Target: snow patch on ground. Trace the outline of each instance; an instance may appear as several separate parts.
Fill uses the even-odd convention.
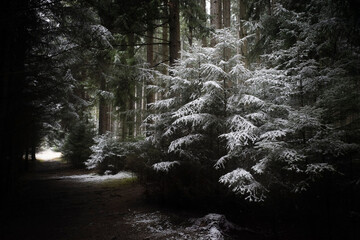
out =
[[[82,182],[102,182],[108,180],[116,180],[132,178],[136,177],[135,173],[122,171],[114,175],[99,175],[92,173],[94,174],[71,175],[69,176],[58,176],[53,178],[53,179],[62,180],[68,180]]]
[[[232,239],[228,234],[229,231],[242,231],[243,229],[228,221],[224,215],[216,214],[212,213],[200,218],[190,220],[181,224],[172,224],[171,218],[157,211],[152,213],[143,213],[135,212],[125,220],[130,223],[132,227],[140,232],[145,233],[148,239],[182,239],[205,240],[219,240]]]

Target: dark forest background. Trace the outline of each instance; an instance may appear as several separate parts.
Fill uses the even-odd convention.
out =
[[[356,0],[213,0],[209,1],[173,0],[83,0],[16,0],[1,2],[0,82],[1,86],[0,155],[1,192],[10,200],[16,190],[19,177],[28,171],[29,165],[41,148],[52,147],[62,152],[65,159],[75,167],[94,169],[100,174],[114,174],[121,170],[129,170],[137,174],[140,182],[149,188],[150,198],[172,206],[224,212],[237,222],[266,220],[274,222],[274,233],[278,222],[287,223],[290,227],[314,231],[318,239],[356,239],[360,222],[360,163],[359,154],[360,132],[360,2]]]

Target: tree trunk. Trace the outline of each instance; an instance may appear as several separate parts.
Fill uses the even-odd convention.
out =
[[[31,148],[31,159],[32,161],[36,161],[36,147],[34,144]]]
[[[247,34],[244,25],[243,21],[248,20],[247,17],[246,13],[247,9],[247,0],[239,0],[239,23],[239,38],[242,39],[246,37]],[[247,56],[248,48],[248,44],[247,40],[243,39],[243,43],[240,48],[240,54],[244,56],[245,58],[245,66],[247,67],[249,63],[248,62]]]
[[[223,27],[223,17],[222,0],[216,0],[217,7],[216,16],[216,29],[222,29]]]
[[[161,49],[162,53],[162,62],[166,64],[170,63],[169,62],[169,47],[167,44],[163,44]],[[169,34],[168,33],[168,25],[164,22],[166,22],[166,19],[164,19],[162,30],[162,37],[163,41],[168,41]],[[161,71],[164,74],[168,74],[168,70],[166,66],[162,66]],[[160,99],[164,97],[163,96],[159,96]]]
[[[167,64],[169,63],[169,45],[165,44],[163,44],[161,49],[162,53],[162,61]],[[163,22],[162,31],[162,37],[163,41],[168,41],[168,24],[166,24],[166,20],[164,18]]]
[[[25,152],[24,161],[24,170],[27,171],[28,171],[29,167],[29,148],[26,144]]]
[[[201,7],[202,9],[206,16],[207,13],[206,8],[206,0],[201,0],[200,5],[201,3]],[[205,47],[207,46],[207,40],[206,36],[203,36],[202,39],[202,46]],[[205,24],[206,26],[206,21]]]
[[[179,60],[180,54],[180,27],[179,6],[179,0],[170,0],[169,5],[169,18],[170,38],[170,65],[173,65],[178,58]]]
[[[128,132],[127,135],[131,139],[134,135],[134,122],[135,116],[134,107],[136,99],[135,100],[133,96],[134,92],[134,89],[136,89],[136,85],[135,82],[132,86],[131,82],[129,87],[128,94],[128,98],[127,109],[131,112],[126,115],[127,127]],[[129,47],[128,48],[128,58],[130,59],[134,59],[135,53],[135,47],[134,49],[135,42],[134,33],[129,33],[127,37]],[[133,65],[133,63],[130,64]]]
[[[221,0],[211,0],[210,13],[211,17],[210,22],[211,27],[212,27],[215,29],[221,29],[222,27],[222,4]],[[210,46],[212,46],[212,47],[216,45],[216,40],[213,38],[211,38],[210,42]]]
[[[230,28],[230,18],[231,14],[230,5],[230,0],[223,0],[223,19],[224,27],[226,28]],[[230,58],[231,52],[229,48],[225,48],[224,51],[224,59],[227,60]]]
[[[188,35],[189,46],[191,47],[193,43],[193,29],[190,25],[189,27],[189,37]]]
[[[99,114],[98,125],[99,123],[98,131],[99,135],[104,134],[109,130],[108,121],[109,123],[109,118],[108,107],[105,98],[102,96],[100,96],[99,101]],[[102,91],[106,91],[106,81],[104,77],[105,76],[100,76],[100,90]]]
[[[231,14],[230,5],[230,0],[223,0],[223,24],[225,28],[229,28],[230,26],[230,18]]]
[[[153,25],[151,22],[148,26],[147,37],[147,62],[151,68],[152,67],[154,66],[154,53],[153,38],[154,32]],[[155,95],[153,92],[149,91],[147,94],[147,104],[153,103],[155,100]],[[149,82],[150,85],[154,84],[153,82]]]

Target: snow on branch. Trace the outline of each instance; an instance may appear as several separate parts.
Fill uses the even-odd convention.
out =
[[[234,115],[234,116],[228,119],[227,121],[230,126],[230,130],[233,131],[240,131],[238,130],[244,131],[251,132],[255,130],[257,128],[251,122],[239,115]]]
[[[312,164],[307,164],[307,169],[306,167],[305,173],[313,175],[318,175],[323,172],[325,171],[334,172],[336,171],[333,166],[327,163],[314,163]]]
[[[167,172],[176,165],[180,165],[181,164],[177,161],[167,161],[165,162],[160,162],[152,165],[152,167],[155,171],[160,172]]]
[[[262,106],[264,105],[264,101],[254,96],[245,94],[240,100],[240,103],[246,105],[251,105]]]
[[[226,138],[227,142],[226,147],[227,145],[228,150],[233,151],[237,147],[249,145],[251,143],[255,142],[256,138],[257,139],[256,135],[250,132],[244,131],[235,131],[229,133],[223,134],[218,137],[221,137]]]
[[[214,164],[215,169],[225,168],[225,164],[227,160],[228,160],[230,155],[228,154],[223,156],[216,162],[215,166]]]
[[[102,25],[98,25],[90,25],[90,29],[92,36],[99,39],[101,43],[102,44],[107,47],[111,47],[112,49],[112,44],[110,43],[114,38],[109,30]]]
[[[261,174],[264,173],[264,172],[266,168],[266,166],[269,161],[269,159],[265,157],[265,158],[262,159],[257,163],[253,166],[252,165],[252,170],[256,172],[257,174]]]
[[[202,73],[207,76],[209,76],[209,78],[215,80],[215,81],[219,78],[223,78],[227,77],[227,73],[220,67],[210,63],[205,63],[207,64],[203,64],[201,68],[202,68]]]
[[[256,201],[254,202],[264,201],[265,197],[264,193],[266,190],[260,183],[255,180],[252,174],[244,169],[240,168],[238,168],[220,177],[219,182],[226,185],[230,188],[231,188],[233,192],[238,193],[243,195],[247,195],[245,199],[249,200],[250,201]]]
[[[263,133],[260,137],[261,139],[265,139],[271,141],[273,141],[279,138],[286,136],[287,132],[284,130],[272,130],[274,131],[270,131]]]
[[[191,134],[193,135],[188,135],[177,139],[171,142],[170,146],[168,147],[168,151],[169,153],[181,148],[184,147],[188,146],[194,142],[198,141],[203,139],[203,135],[201,134]]]
[[[256,141],[257,140],[257,136],[254,131],[258,128],[249,121],[239,115],[235,115],[230,118],[226,121],[229,125],[230,132],[228,133],[223,134],[218,137],[222,138],[226,138],[227,142],[227,146],[228,150],[233,151],[236,147],[241,146],[245,146]]]
[[[205,95],[186,104],[179,109],[175,112],[173,114],[174,117],[182,117],[188,115],[199,113],[201,110],[205,105],[209,97],[208,95]]]
[[[211,125],[216,122],[216,118],[212,115],[207,113],[201,113],[197,114],[193,114],[181,117],[175,120],[172,124],[173,125],[177,125],[181,124],[186,125],[190,123],[190,125],[191,123],[193,128],[196,127],[200,126],[203,128],[201,129],[206,129]]]
[[[214,81],[208,81],[203,84],[203,89],[207,89],[210,90],[215,89],[222,90],[223,88],[218,82]]]
[[[159,100],[153,103],[151,103],[149,104],[151,108],[151,109],[160,110],[168,109],[170,107],[175,103],[175,98],[168,98],[170,99]]]
[[[252,113],[245,115],[245,119],[246,118],[253,121],[263,121],[265,120],[267,116],[263,111],[259,111],[259,112]]]

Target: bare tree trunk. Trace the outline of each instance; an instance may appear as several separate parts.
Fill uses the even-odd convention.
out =
[[[108,116],[108,109],[105,98],[101,95],[100,94],[99,103],[99,114],[98,123],[99,125],[98,130],[98,134],[104,134],[109,130],[108,127],[108,120],[109,122]],[[105,91],[106,89],[106,81],[104,77],[102,76],[100,76],[100,89],[101,91]]]
[[[222,27],[222,4],[221,0],[211,0],[210,13],[211,17],[210,22],[211,27],[215,28],[216,29],[221,29]],[[216,42],[217,41],[213,38],[211,38],[210,42],[210,46],[215,46]]]
[[[248,19],[247,18],[246,12],[247,10],[247,0],[239,0],[239,23],[239,38],[242,39],[246,37],[247,36],[246,29],[245,29],[243,21]],[[249,63],[248,62],[247,56],[248,54],[248,43],[246,39],[244,39],[243,42],[242,46],[240,48],[240,54],[244,56],[245,58],[245,66],[247,67]]]
[[[152,67],[154,66],[154,49],[153,42],[154,32],[153,25],[151,22],[148,26],[147,37],[147,62],[151,68]],[[147,104],[153,103],[155,101],[155,97],[153,92],[148,92],[147,97]],[[149,84],[155,84],[151,82],[150,82]]]
[[[222,29],[223,27],[223,15],[222,0],[216,0],[217,5],[216,18],[216,29]]]
[[[169,63],[169,45],[165,44],[163,44],[162,47],[162,61],[167,64]],[[166,22],[165,18],[163,21],[162,32],[162,37],[163,41],[168,41],[168,25],[164,22]]]
[[[134,84],[134,88],[132,89],[130,85],[130,89],[128,91],[128,97],[127,108],[129,111],[127,114],[126,120],[127,122],[128,137],[131,138],[134,136],[134,120],[135,116],[134,107],[136,99],[133,98],[134,90],[135,88],[136,90],[136,84]],[[127,37],[129,46],[130,46],[128,49],[128,57],[130,58],[134,58],[135,54],[135,47],[134,49],[135,42],[134,33],[129,33]]]
[[[192,46],[193,42],[193,28],[189,26],[189,36],[188,37],[189,45]]]
[[[141,135],[141,124],[143,120],[143,116],[142,111],[143,111],[142,106],[142,101],[143,97],[142,93],[142,84],[136,84],[135,89],[135,106],[134,104],[135,117],[134,122],[135,120],[135,134],[134,132],[135,137]]]
[[[203,11],[205,14],[205,15],[207,14],[206,7],[206,0],[201,0],[200,5],[201,3],[201,7]],[[206,36],[203,36],[202,39],[202,46],[205,47],[207,46],[207,40]],[[206,25],[206,22],[205,23]]]
[[[230,28],[230,24],[231,9],[230,0],[223,0],[223,19],[224,27],[226,28]],[[229,48],[225,48],[224,51],[224,59],[227,60],[230,58],[231,52]]]
[[[225,28],[229,28],[230,26],[230,18],[231,14],[230,5],[231,7],[230,2],[230,0],[223,0],[223,24]]]
[[[163,44],[161,49],[162,53],[162,62],[168,64],[169,62],[169,46],[165,44]],[[165,23],[166,20],[164,20],[162,30],[162,38],[164,41],[168,41],[169,36],[168,31],[168,25],[166,24]],[[163,66],[161,70],[163,74],[168,74],[168,70],[166,66]],[[159,96],[160,99],[164,98],[162,97],[164,96]]]
[[[25,171],[27,171],[29,167],[29,148],[27,144],[25,150],[24,165]]]
[[[31,159],[32,161],[36,161],[36,146],[34,145],[32,145],[31,150]]]
[[[127,122],[126,115],[127,114],[123,113],[121,115],[121,131],[122,141],[125,141],[127,136],[126,132],[127,130]]]
[[[176,59],[179,59],[180,55],[180,27],[179,6],[179,0],[170,0],[169,5],[169,18],[170,38],[170,65],[174,64]]]
[[[127,119],[126,117],[127,123],[128,137],[131,138],[134,136],[134,117],[135,115],[133,109],[134,111],[134,101],[131,99],[129,99],[128,102],[128,110],[130,111],[128,115],[127,113]]]

